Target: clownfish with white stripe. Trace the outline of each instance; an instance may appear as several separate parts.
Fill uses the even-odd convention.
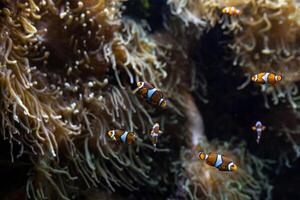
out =
[[[226,7],[222,9],[222,13],[225,14],[227,14],[233,16],[237,16],[241,15],[241,11],[235,7],[231,6],[232,7]]]
[[[237,167],[238,168],[236,164],[228,158],[223,155],[215,153],[213,153],[205,154],[205,153],[201,151],[198,156],[200,160],[205,160],[207,164],[216,168],[220,170],[218,171],[228,171],[232,172],[237,171]]]
[[[160,129],[160,127],[158,123],[155,123],[152,128],[151,133],[150,133],[153,146],[156,148],[156,147],[158,140],[158,136],[163,133],[162,132]]]
[[[135,141],[137,137],[135,133],[134,132],[130,132],[122,130],[111,130],[107,132],[107,134],[111,139],[117,143],[123,143],[130,144]]]
[[[139,96],[139,97],[145,100],[149,103],[153,105],[157,106],[164,109],[167,107],[167,101],[164,97],[163,92],[156,88],[151,84],[146,82],[138,82],[137,85],[138,88],[133,92],[136,92]]]
[[[277,75],[274,73],[265,72],[261,72],[261,73],[256,74],[251,77],[251,80],[254,82],[259,84],[274,85],[278,82],[280,82],[282,80],[282,76],[281,75]]]

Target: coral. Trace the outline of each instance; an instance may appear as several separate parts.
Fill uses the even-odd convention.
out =
[[[297,45],[299,42],[299,7],[296,1],[289,0],[276,2],[266,1],[238,1],[230,0],[225,2],[215,1],[206,2],[182,1],[169,1],[172,10],[178,10],[172,13],[177,15],[185,21],[191,21],[192,24],[199,25],[194,20],[190,20],[188,16],[190,16],[183,13],[189,13],[197,19],[202,20],[213,27],[218,23],[222,23],[222,26],[228,33],[233,35],[233,40],[228,46],[234,52],[235,56],[233,64],[244,67],[247,80],[240,88],[245,87],[250,81],[251,74],[263,71],[274,71],[282,74],[284,78],[283,84],[286,86],[279,86],[275,89],[271,88],[270,89],[262,88],[264,94],[271,94],[274,103],[278,104],[279,100],[287,99],[293,108],[297,110],[297,86],[293,84],[298,80],[298,69],[297,67],[299,58]],[[242,11],[242,15],[238,17],[230,17],[225,15],[221,16],[219,10],[226,6],[235,6]],[[268,106],[267,100],[266,105]]]
[[[155,85],[157,85],[156,82],[166,77],[167,75],[164,68],[165,64],[159,61],[156,56],[163,53],[159,51],[162,51],[157,46],[155,42],[150,39],[146,37],[146,33],[136,24],[130,20],[124,20],[122,31],[114,34],[114,39],[108,44],[104,48],[105,53],[104,54],[107,59],[112,63],[112,67],[117,75],[116,66],[118,65],[123,67],[126,71],[130,79],[131,84],[141,79],[149,81]],[[123,86],[120,81],[118,81],[121,87]],[[133,73],[128,70],[132,68]],[[120,80],[120,78],[116,79]]]
[[[270,198],[270,194],[272,187],[268,181],[267,175],[263,172],[268,166],[268,161],[263,161],[248,152],[243,144],[230,146],[236,142],[230,141],[231,145],[226,142],[222,144],[219,142],[214,141],[208,145],[202,142],[201,147],[207,152],[221,152],[225,155],[230,157],[238,165],[238,169],[236,173],[219,173],[218,170],[199,160],[193,160],[194,152],[183,148],[181,156],[182,160],[181,164],[185,171],[179,178],[183,181],[183,190],[179,194],[187,197],[191,199],[258,199],[263,191],[267,191],[267,199]]]
[[[283,75],[283,81],[273,87],[261,87],[265,107],[271,109],[271,104],[276,105],[288,103],[287,107],[291,107],[295,110],[298,110],[299,104],[299,87],[298,83],[299,79],[299,50],[298,46],[299,42],[299,3],[293,0],[275,1],[249,1],[251,0],[239,1],[232,0],[224,1],[219,1],[215,0],[209,1],[195,1],[191,0],[185,1],[168,1],[172,14],[183,20],[187,26],[188,23],[200,27],[202,23],[207,30],[217,26],[221,26],[224,33],[230,36],[231,40],[224,43],[234,56],[232,62],[234,66],[242,67],[246,80],[238,87],[239,91],[249,85],[251,76],[253,74],[266,71],[275,72]],[[284,130],[286,137],[292,144],[293,148],[298,156],[299,145],[297,131],[288,130],[288,127],[275,127]],[[226,6],[235,6],[242,11],[241,17],[222,15],[220,10]],[[297,119],[297,113],[291,117]],[[188,26],[183,29],[190,29]]]
[[[190,0],[192,1],[182,0],[168,0],[168,2],[167,2],[170,6],[171,13],[179,17],[184,23],[187,27],[190,23],[191,24],[198,26],[205,27],[208,25],[208,19],[213,19],[215,18],[213,12],[210,10],[214,10],[216,5],[213,1],[201,1],[194,0],[196,1]],[[212,25],[216,22],[211,21]]]
[[[198,26],[202,25],[207,28],[213,27],[220,23],[227,33],[233,36],[232,43],[227,46],[234,52],[235,58],[232,64],[245,67],[245,74],[248,76],[247,83],[249,83],[251,74],[263,71],[274,71],[282,74],[284,78],[284,83],[287,87],[286,92],[277,92],[271,89],[263,91],[267,93],[276,92],[276,97],[275,103],[283,97],[286,97],[293,107],[297,108],[295,96],[295,89],[289,89],[296,87],[292,84],[298,80],[298,68],[297,68],[299,56],[297,46],[299,38],[299,7],[297,1],[288,0],[276,2],[268,1],[249,1],[251,0],[239,1],[232,0],[224,1],[219,1],[215,0],[209,1],[174,1],[170,0],[168,3],[173,14],[183,20],[187,26],[188,23]],[[221,15],[220,10],[226,6],[235,6],[242,11],[242,15],[238,17],[230,17],[226,15]]]
[[[216,140],[210,141],[207,140],[203,124],[203,120],[191,96],[187,95],[185,99],[187,108],[185,111],[187,118],[186,131],[190,134],[185,134],[189,144],[188,148],[182,146],[180,153],[180,160],[173,163],[172,170],[176,174],[177,191],[172,195],[170,199],[254,199],[258,199],[263,193],[268,200],[271,196],[272,187],[265,172],[270,170],[271,160],[263,160],[252,154],[248,151],[244,142],[240,143],[236,140],[231,140],[227,142],[221,142]],[[238,169],[236,173],[224,172],[220,172],[215,168],[208,165],[204,162],[197,158],[197,154],[200,149],[206,152],[220,152],[233,160],[238,165]]]
[[[150,35],[146,28],[124,14],[124,0],[44,1],[26,0],[4,1],[0,2],[0,82],[1,134],[10,146],[9,152],[13,163],[23,162],[30,168],[24,193],[31,199],[113,198],[120,199],[122,195],[129,196],[133,190],[138,198],[146,192],[158,198],[176,197],[232,199],[255,198],[271,188],[268,184],[261,184],[268,181],[263,173],[268,165],[268,161],[264,161],[246,151],[244,145],[236,145],[236,141],[220,142],[211,142],[206,139],[203,122],[191,94],[199,85],[203,93],[208,85],[196,76],[195,65],[191,52],[203,31],[224,20],[217,11],[223,5],[218,1],[168,1],[173,14],[177,15],[186,25],[193,24],[195,29],[187,34],[180,24],[174,33],[169,32],[176,26],[170,19],[168,29]],[[229,175],[216,173],[214,169],[195,159],[194,149],[199,142],[206,151],[218,150],[234,159],[240,167],[239,173]],[[138,98],[132,91],[138,81],[150,82],[163,91],[170,102],[168,110],[164,111],[152,107]],[[104,136],[106,132],[113,129],[123,129],[137,133],[138,139],[133,145],[117,145]],[[158,149],[154,154],[149,138],[149,132],[154,122],[159,122],[164,133],[159,139]],[[151,1],[141,1],[146,9],[153,8]],[[176,189],[184,183],[184,191]],[[235,4],[227,0],[226,5]],[[236,38],[240,32],[235,30]],[[239,0],[235,5],[242,5]],[[111,196],[107,191],[114,192]],[[292,93],[297,89],[293,88]]]
[[[4,139],[9,139],[11,146],[11,157],[13,162],[15,157],[14,152],[17,144],[20,151],[17,157],[27,154],[33,166],[27,184],[27,196],[36,199],[51,198],[69,199],[76,190],[76,187],[87,188],[100,186],[115,191],[116,186],[123,187],[129,190],[135,190],[137,185],[158,184],[146,174],[150,169],[149,158],[139,156],[152,146],[142,142],[128,147],[116,146],[105,139],[105,132],[114,128],[123,128],[127,130],[137,130],[141,139],[146,131],[146,127],[150,127],[153,122],[150,114],[144,106],[131,91],[130,86],[138,80],[146,80],[152,82],[156,85],[162,86],[162,80],[166,77],[165,64],[158,59],[163,54],[152,39],[134,21],[127,19],[120,20],[121,10],[121,1],[100,1],[53,2],[51,1],[5,2],[5,6],[1,10],[1,56],[1,99],[2,132]]]
[[[266,107],[270,109],[270,100],[275,105],[279,105],[280,102],[284,103],[288,102],[293,109],[298,110],[299,105],[298,96],[299,66],[299,49],[297,46],[300,40],[299,29],[300,31],[299,16],[299,5],[297,1],[291,1],[287,0],[278,2],[264,1],[250,2],[245,7],[243,16],[240,17],[239,22],[241,27],[241,31],[234,32],[234,38],[232,42],[229,46],[235,54],[234,65],[242,66],[248,79],[251,74],[263,71],[273,71],[282,74],[284,78],[283,82],[273,87],[266,88],[262,86],[262,90]],[[295,151],[297,156],[299,156],[299,143],[297,131],[291,131],[292,129],[283,126],[277,128],[285,133],[286,137],[291,143]],[[296,115],[290,117],[297,119]],[[247,85],[247,82],[240,88]]]
[[[297,45],[299,41],[299,9],[297,2],[293,1],[284,1],[276,3],[268,1],[264,2],[260,1],[258,2],[249,4],[243,17],[241,17],[240,21],[243,31],[235,34],[233,43],[229,47],[233,50],[236,55],[234,62],[235,65],[239,65],[245,68],[245,72],[247,76],[260,71],[274,71],[283,75],[284,79],[283,83],[273,88],[262,88],[267,108],[269,106],[269,95],[271,97],[273,104],[277,105],[280,101],[283,102],[288,101],[294,110],[298,108],[298,86],[294,83],[298,81],[298,66],[299,55]]]

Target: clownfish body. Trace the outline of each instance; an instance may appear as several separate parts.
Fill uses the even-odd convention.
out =
[[[252,126],[252,130],[257,132],[257,141],[256,139],[257,143],[259,143],[262,131],[266,129],[266,126],[262,125],[263,124],[259,121],[257,121],[255,125],[256,126]]]
[[[108,131],[107,134],[111,139],[118,143],[123,143],[130,144],[135,141],[137,137],[135,133],[134,132],[130,132],[122,130],[110,130],[112,131]]]
[[[282,80],[282,76],[281,75],[277,75],[273,73],[265,72],[260,73],[256,74],[251,77],[251,80],[256,83],[261,84],[276,85],[274,84]]]
[[[222,13],[225,14],[227,14],[233,16],[237,16],[241,15],[241,11],[238,9],[232,6],[233,7],[226,7],[222,9]]]
[[[155,123],[152,128],[151,133],[150,133],[153,146],[156,148],[156,145],[158,141],[158,137],[162,132],[161,130],[160,132],[160,127],[158,123]]]
[[[155,88],[152,84],[145,82],[138,82],[137,84],[138,88],[136,90],[140,98],[141,98],[153,105],[158,106],[164,109],[167,106],[167,102],[165,98],[164,100],[164,96],[163,94],[159,89]]]
[[[228,158],[222,155],[216,153],[212,153],[206,154],[204,152],[200,152],[198,156],[200,160],[205,160],[208,165],[215,167],[221,171],[236,171],[237,169],[237,165],[236,165]]]

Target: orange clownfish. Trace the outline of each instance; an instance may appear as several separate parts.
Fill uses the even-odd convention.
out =
[[[251,77],[251,80],[256,83],[261,84],[276,85],[274,84],[282,80],[282,76],[280,75],[276,75],[275,73],[264,72],[256,74]]]
[[[224,14],[233,15],[234,16],[241,15],[241,11],[238,9],[232,6],[233,7],[226,7],[222,9],[222,13]]]
[[[135,141],[137,137],[135,133],[134,132],[130,132],[122,130],[110,130],[112,131],[108,131],[107,134],[111,139],[118,143],[123,143],[130,144]]]
[[[206,163],[211,166],[213,166],[220,170],[221,171],[237,171],[237,165],[236,165],[228,158],[222,155],[216,153],[212,153],[206,154],[203,152],[199,152],[199,153],[198,157],[202,160],[206,160]]]
[[[163,93],[158,89],[153,86],[152,84],[145,82],[138,82],[137,84],[138,88],[136,90],[137,94],[138,92],[139,97],[145,100],[151,104],[154,105],[158,106],[164,109],[165,108],[167,107],[167,101],[164,97]]]

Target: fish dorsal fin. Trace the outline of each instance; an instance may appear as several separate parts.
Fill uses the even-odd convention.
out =
[[[195,151],[199,152],[202,151],[203,153],[203,149],[200,144],[198,144],[194,146]]]

